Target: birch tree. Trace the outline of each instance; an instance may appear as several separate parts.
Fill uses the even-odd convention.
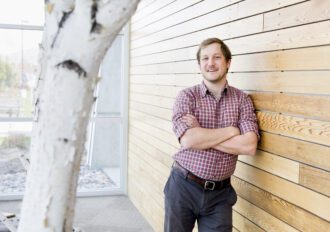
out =
[[[30,165],[28,173],[25,193],[22,206],[19,232],[64,232],[72,231],[75,198],[81,158],[84,150],[87,126],[93,102],[93,92],[98,80],[97,76],[100,64],[107,50],[118,33],[134,12],[140,0],[45,0],[45,25],[40,57],[41,71],[38,86],[36,105],[36,120],[32,134]]]

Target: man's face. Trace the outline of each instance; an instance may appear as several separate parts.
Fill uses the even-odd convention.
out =
[[[227,62],[222,52],[220,47],[221,45],[217,43],[213,43],[201,49],[200,56],[200,64],[199,64],[201,72],[205,80],[206,80],[215,84],[220,82],[225,79],[228,70],[230,66],[230,60],[228,61]]]

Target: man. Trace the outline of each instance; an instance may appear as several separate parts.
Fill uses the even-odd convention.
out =
[[[181,148],[174,156],[174,162],[171,174],[164,189],[165,197],[165,232],[191,232],[197,219],[199,232],[223,232],[232,231],[232,206],[236,203],[237,195],[230,183],[230,177],[234,172],[238,155],[254,155],[259,137],[257,121],[252,103],[249,97],[241,91],[227,84],[227,75],[231,62],[231,52],[225,43],[216,37],[204,40],[200,45],[197,54],[197,59],[203,78],[203,83],[183,90],[178,94],[173,110],[173,129],[181,144]]]

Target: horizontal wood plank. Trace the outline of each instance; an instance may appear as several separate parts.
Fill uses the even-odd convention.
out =
[[[148,141],[145,141],[139,137],[139,136],[134,133],[130,133],[129,138],[129,144],[132,144],[136,146],[144,151],[157,162],[161,166],[162,166],[161,170],[168,173],[169,169],[165,169],[168,168],[172,166],[173,160],[171,156],[163,151],[162,151],[156,147],[152,144],[148,143]]]
[[[156,33],[156,37],[163,36],[163,39],[168,39],[171,35],[175,35],[172,29],[176,30],[177,33],[182,34],[188,33],[201,27],[201,19],[205,16],[211,15],[215,15],[214,10],[218,15],[218,21],[213,22],[213,24],[220,21],[225,22],[230,21],[230,12],[237,8],[237,5],[229,5],[240,1],[236,0],[226,0],[220,1],[206,0],[197,4],[185,9],[181,11],[176,14],[171,15],[155,23],[140,29],[140,30],[132,32],[132,41],[139,40],[148,40],[152,39]],[[198,25],[199,27],[194,26],[194,24]],[[208,26],[204,22],[204,26]],[[183,30],[180,33],[180,29]],[[221,17],[219,17],[219,12],[220,14]],[[162,33],[165,31],[167,33]]]
[[[182,86],[186,87],[201,83],[202,79],[202,75],[198,74],[184,74],[178,75],[172,74],[168,74],[166,75],[156,75],[158,76],[150,75],[131,75],[130,78],[130,84],[154,85],[169,86],[175,87],[178,86]]]
[[[133,132],[132,133],[138,134],[140,138],[144,140],[144,141],[148,141],[149,144],[152,144],[157,147],[157,148],[162,150],[167,154],[171,156],[177,152],[177,149],[170,145],[158,139],[153,136],[146,133],[132,126],[131,126],[129,130]]]
[[[330,91],[330,70],[325,71],[301,71],[279,72],[263,72],[241,73],[228,73],[228,80],[230,84],[238,88],[243,90],[258,91],[267,91],[289,93],[316,94],[314,93],[320,94],[329,95]]]
[[[270,133],[265,132],[261,132],[261,139],[258,145],[258,148],[290,159],[298,161],[298,162],[314,166],[325,170],[330,171],[330,147],[304,141],[288,137]]]
[[[301,231],[312,232],[323,231],[327,231],[329,225],[327,221],[309,212],[302,208],[295,205],[264,190],[241,179],[234,176],[232,179],[232,184],[235,189],[237,193],[240,197],[245,199],[256,206],[262,209],[281,220]]]
[[[240,214],[234,210],[233,211],[233,225],[238,231],[247,232],[265,232],[260,227],[253,223],[245,217]]]
[[[131,121],[131,122],[134,126],[136,128],[150,135],[151,135],[157,139],[158,139],[171,146],[173,146],[173,148],[179,149],[180,146],[178,141],[174,134],[175,133],[170,133],[166,131],[153,126],[147,123],[142,122],[138,121]]]
[[[330,122],[314,120],[283,115],[279,113],[263,112],[257,112],[257,115],[260,129],[264,131],[291,137],[307,141],[309,141],[325,145],[330,147]]]
[[[141,9],[135,12],[135,13],[132,17],[132,25],[133,25],[152,14],[157,14],[157,13],[159,10],[167,5],[172,3],[176,1],[174,0],[167,0],[157,1],[157,0],[150,3]]]
[[[137,109],[133,109],[131,108],[129,112],[130,113],[130,117],[129,120],[139,120],[143,122],[147,122],[148,124],[153,125],[153,126],[166,131],[169,133],[173,133],[172,124],[172,122],[168,120],[163,119],[158,117],[153,116],[142,111],[139,111],[137,107]]]
[[[160,20],[165,19],[171,15],[176,14],[186,8],[192,7],[191,6],[202,2],[202,0],[181,0],[179,1],[174,1],[174,2],[163,7],[157,11],[157,13],[152,14],[142,18],[136,22],[133,21],[131,25],[131,32],[135,32],[146,26],[148,26],[159,21]]]
[[[264,230],[268,232],[276,232],[280,231],[291,232],[298,232],[298,230],[292,227],[284,222],[280,220],[263,210],[259,208],[242,198],[238,196],[238,198],[237,202],[233,207],[235,211],[236,211],[256,224]]]
[[[138,110],[148,113],[150,113],[150,115],[156,116],[163,119],[168,120],[170,121],[172,117],[172,111],[168,109],[156,106],[154,106],[142,103],[134,102],[132,100],[131,104],[133,109],[138,108],[140,109]]]
[[[330,96],[311,95],[301,94],[289,94],[269,92],[248,92],[250,96],[253,101],[254,105],[257,110],[263,110],[281,113],[299,116],[300,117],[317,119],[318,120],[323,120],[330,121],[330,103]]]
[[[276,176],[238,161],[236,167],[234,175],[239,178],[244,180],[289,202],[303,208],[320,217],[326,220],[330,220],[330,214],[329,210],[330,204],[330,199],[322,194],[315,192]]]
[[[186,87],[176,86],[166,86],[150,85],[146,85],[130,84],[130,91],[134,93],[144,93],[153,95],[158,96],[162,96],[174,98],[178,95],[178,93]],[[131,98],[130,98],[130,100],[135,100]]]
[[[243,155],[239,156],[239,160],[243,162],[266,171],[273,174],[296,183],[299,183],[299,163],[279,156],[271,154],[270,153],[258,150],[255,156],[249,156]]]
[[[300,174],[299,183],[304,186],[326,195],[329,197],[330,195],[330,172],[312,167],[310,166],[301,164],[300,167]]]
[[[265,30],[271,30],[293,26],[330,19],[330,11],[328,10],[330,7],[330,1],[322,1],[314,0],[312,1],[307,1],[300,4],[295,5],[266,13],[265,12],[264,19],[265,17],[264,26]]]

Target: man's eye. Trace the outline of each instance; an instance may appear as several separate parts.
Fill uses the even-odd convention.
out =
[[[218,59],[221,59],[221,56],[217,56],[214,58]]]
[[[207,59],[209,58],[205,57],[201,59],[204,61],[209,60]]]

